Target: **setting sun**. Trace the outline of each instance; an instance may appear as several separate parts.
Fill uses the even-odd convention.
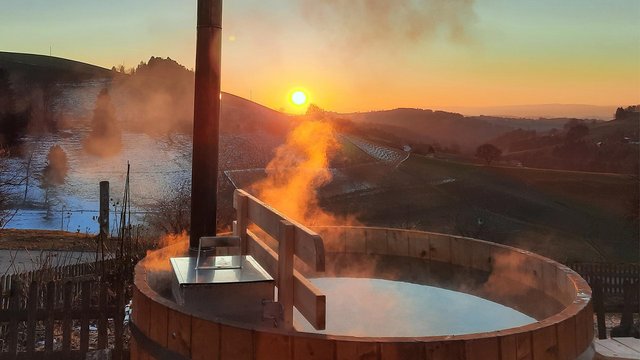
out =
[[[300,106],[306,104],[307,100],[307,95],[302,91],[295,91],[291,96],[291,100],[293,104]]]

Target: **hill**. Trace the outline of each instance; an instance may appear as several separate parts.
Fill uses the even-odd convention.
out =
[[[64,82],[70,82],[94,79],[111,79],[114,75],[110,70],[100,67],[72,60],[57,57],[42,55],[7,52],[0,52],[0,67],[10,72],[15,82],[39,82],[43,81]]]
[[[483,115],[503,117],[530,118],[536,119],[541,118],[575,118],[605,120],[611,120],[616,109],[616,106],[599,106],[579,104],[533,104],[531,105],[495,106],[471,107],[459,106],[461,107],[446,107],[445,110],[457,112],[468,116]]]
[[[458,148],[468,152],[475,150],[477,146],[506,132],[521,128],[543,131],[561,127],[569,119],[548,119],[542,120],[503,118],[484,116],[466,117],[460,114],[442,111],[436,111],[425,109],[412,109],[402,108],[393,110],[348,114],[339,114],[335,116],[351,120],[356,124],[376,126],[390,134],[405,140],[409,143],[437,143],[450,147]]]

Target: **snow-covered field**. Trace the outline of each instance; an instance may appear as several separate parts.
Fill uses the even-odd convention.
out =
[[[191,178],[191,137],[186,134],[170,134],[163,137],[155,137],[144,133],[123,131],[122,137],[123,151],[113,157],[102,158],[90,155],[83,151],[82,141],[90,131],[90,125],[97,94],[107,84],[100,82],[89,82],[84,84],[66,85],[62,88],[63,97],[55,104],[57,112],[63,120],[64,126],[58,133],[38,136],[28,134],[23,142],[34,153],[26,199],[23,204],[25,184],[14,188],[19,210],[6,227],[22,229],[57,229],[95,234],[98,230],[97,218],[99,205],[99,181],[110,181],[111,213],[110,225],[116,226],[126,177],[127,163],[131,164],[130,187],[134,221],[141,222],[147,211],[152,211],[148,205],[176,185]],[[220,141],[220,170],[264,166],[271,156],[271,152],[262,148],[257,140],[249,136],[222,134]],[[64,184],[53,188],[47,195],[41,186],[41,174],[46,165],[47,153],[52,145],[60,145],[68,156],[69,168]],[[25,174],[26,160],[25,155],[21,158],[12,158],[7,162],[12,172]]]

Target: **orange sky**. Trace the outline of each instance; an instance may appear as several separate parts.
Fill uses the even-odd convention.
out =
[[[493,0],[336,0],[329,2],[305,0],[228,0],[224,2],[223,90],[275,108],[295,112],[287,98],[293,88],[307,89],[311,101],[326,109],[344,112],[406,107],[439,108],[450,106],[481,106],[562,103],[566,104],[627,105],[640,102],[640,0],[568,0],[559,1]],[[0,50],[48,54],[51,45],[53,55],[109,67],[124,63],[128,68],[152,56],[172,57],[189,68],[193,68],[195,47],[195,1],[177,3],[171,0],[99,1],[68,0],[61,2],[34,0],[27,2],[8,2],[0,13]]]

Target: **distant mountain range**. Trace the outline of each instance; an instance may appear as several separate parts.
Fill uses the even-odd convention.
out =
[[[529,105],[497,106],[471,107],[444,107],[443,110],[452,111],[460,113],[468,116],[483,115],[490,116],[511,117],[532,118],[536,119],[541,118],[575,118],[586,119],[609,120],[613,119],[614,114],[618,106],[602,106],[579,104],[533,104]]]
[[[467,107],[449,108],[458,112],[402,108],[392,110],[345,114],[330,113],[332,116],[349,120],[360,126],[381,128],[385,132],[414,143],[439,143],[443,145],[456,145],[465,150],[473,150],[477,146],[510,131],[521,129],[542,132],[555,128],[560,130],[571,118],[594,119],[612,119],[615,111],[615,107],[579,105],[546,104],[541,105],[506,106],[494,107]],[[108,79],[124,75],[101,67],[66,59],[41,55],[0,52],[0,67],[9,70],[15,80],[28,82],[47,81],[81,81],[89,79]],[[223,117],[222,130],[231,132],[264,131],[281,136],[288,126],[286,119],[290,117],[242,98],[229,94],[223,94]]]

